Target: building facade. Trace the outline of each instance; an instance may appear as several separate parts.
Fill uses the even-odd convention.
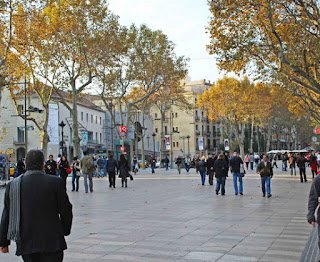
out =
[[[13,100],[8,89],[3,89],[2,93],[0,121],[1,128],[0,137],[1,142],[0,147],[1,152],[9,154],[13,163],[20,159],[25,157],[25,149],[27,143],[27,149],[42,149],[42,135],[35,122],[42,126],[44,121],[43,114],[43,108],[37,95],[33,93],[26,96],[26,103],[23,95]],[[60,153],[65,153],[70,159],[73,155],[72,128],[72,121],[71,114],[67,107],[61,101],[61,97],[53,94],[49,107],[48,133],[49,139],[47,154],[53,154],[55,158]],[[84,97],[78,99],[78,113],[79,131],[81,142],[81,149],[93,153],[97,150],[102,147],[104,139],[103,125],[105,121],[105,112]],[[34,121],[28,120],[25,128],[24,114],[26,113],[28,118],[33,118]],[[71,106],[66,93],[63,94],[66,98],[66,103]],[[62,129],[61,124],[62,120],[65,125],[63,128],[63,139],[62,136]],[[38,111],[30,110],[34,108],[40,109]],[[26,142],[25,129],[27,132],[27,140]]]

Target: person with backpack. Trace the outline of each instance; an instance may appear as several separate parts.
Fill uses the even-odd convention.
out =
[[[86,151],[82,153],[84,153],[84,157],[80,160],[80,166],[84,180],[85,193],[88,193],[88,179],[89,181],[89,189],[92,194],[93,191],[93,182],[92,180],[93,174],[95,170],[95,166],[93,160],[91,156],[87,155],[87,153]]]
[[[118,168],[118,164],[116,160],[114,158],[112,154],[111,154],[108,159],[107,162],[107,170],[109,177],[109,188],[115,188],[116,173]]]
[[[96,163],[98,168],[98,178],[103,177],[103,170],[104,162],[102,157],[100,155]]]

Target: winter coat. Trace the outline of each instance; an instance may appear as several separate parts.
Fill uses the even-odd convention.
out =
[[[262,161],[258,164],[257,169],[257,173],[260,173],[260,176],[263,177],[268,177],[268,176],[272,177],[273,175],[273,169],[271,163],[268,161],[265,166],[265,163],[266,162]]]
[[[129,174],[130,168],[129,164],[127,160],[124,161],[120,161],[119,164],[118,173],[119,171],[119,177],[121,178],[125,178],[130,176],[130,172]]]
[[[225,160],[221,159],[217,159],[214,163],[214,168],[213,166],[215,175],[217,178],[223,177],[226,177],[227,173],[226,171],[228,170],[228,165]]]
[[[232,173],[240,173],[240,164],[244,164],[243,163],[242,159],[238,156],[235,156],[231,158],[230,163],[229,162],[230,168]]]

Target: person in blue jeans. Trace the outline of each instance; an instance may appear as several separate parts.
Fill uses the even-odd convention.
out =
[[[200,161],[199,162],[199,171],[201,178],[201,182],[204,187],[205,184],[206,173],[205,162],[205,158],[206,157],[202,156]]]
[[[234,152],[229,164],[230,166],[230,170],[233,175],[233,183],[235,194],[235,195],[239,195],[237,194],[243,195],[243,178],[241,174],[240,173],[240,165],[243,164],[243,161],[236,151]],[[238,187],[238,183],[239,181],[239,185]]]
[[[229,167],[226,161],[225,162],[225,158],[224,154],[220,154],[215,162],[214,161],[213,169],[216,179],[216,195],[219,195],[220,188],[221,190],[221,194],[222,196],[225,195],[225,183],[227,174],[226,170],[227,171]]]
[[[261,186],[263,195],[261,196],[265,197],[267,192],[267,196],[269,199],[272,195],[271,192],[271,179],[273,175],[273,170],[271,162],[268,159],[267,155],[264,154],[263,157],[262,161],[258,164],[257,169],[257,173],[260,174],[261,178]]]

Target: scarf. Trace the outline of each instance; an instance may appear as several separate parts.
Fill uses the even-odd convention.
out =
[[[9,198],[10,202],[9,213],[9,221],[7,239],[10,240],[16,241],[16,242],[20,240],[20,199],[21,201],[20,194],[20,190],[21,182],[23,175],[21,175],[13,180],[9,185],[10,186],[9,191]]]

